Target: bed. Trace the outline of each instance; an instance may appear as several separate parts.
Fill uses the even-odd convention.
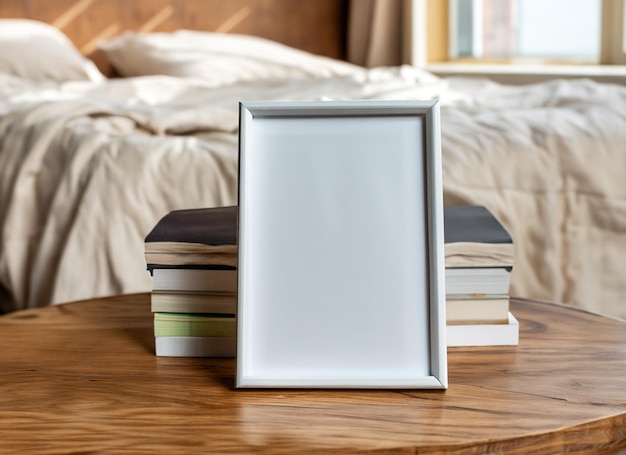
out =
[[[485,204],[500,220],[513,236],[516,256],[511,291],[515,296],[554,301],[620,318],[626,318],[626,184],[626,88],[622,85],[601,84],[588,80],[557,80],[529,86],[506,86],[480,79],[440,78],[409,65],[368,69],[344,61],[346,1],[317,1],[299,9],[288,1],[49,2],[30,0],[4,5],[0,17],[31,20],[0,22],[0,194],[0,281],[4,311],[149,290],[152,284],[143,259],[143,239],[159,218],[171,210],[236,204],[238,100],[440,99],[442,111],[442,143],[445,204]],[[85,33],[87,19],[98,33]]]

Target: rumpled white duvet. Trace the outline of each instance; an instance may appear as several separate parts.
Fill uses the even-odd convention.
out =
[[[45,86],[3,76],[0,85],[0,283],[13,302],[4,308],[12,310],[120,294],[151,291],[151,280],[144,263],[144,238],[157,221],[170,210],[235,204],[237,199],[237,142],[239,100],[441,99],[444,199],[447,204],[473,203],[487,206],[508,228],[515,242],[516,263],[512,275],[512,295],[554,301],[626,319],[626,87],[615,85],[603,85],[587,80],[556,81],[525,87],[502,86],[479,80],[438,78],[409,67],[356,70],[344,76],[250,82],[216,87],[200,80],[156,76]]]

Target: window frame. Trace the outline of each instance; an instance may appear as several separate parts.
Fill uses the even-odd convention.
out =
[[[410,0],[411,28],[408,36],[410,52],[405,62],[432,72],[441,76],[481,76],[490,78],[503,83],[520,84],[533,83],[556,78],[566,78],[585,77],[600,81],[626,85],[626,0],[602,0],[601,49],[600,64],[522,64],[518,63],[496,64],[467,59],[461,62],[450,59],[450,18],[452,14],[450,7],[452,0]]]

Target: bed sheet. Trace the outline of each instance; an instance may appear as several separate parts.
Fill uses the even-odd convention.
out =
[[[450,89],[457,87],[472,97],[459,105],[447,108],[442,115],[445,203],[478,203],[488,206],[509,230],[515,243],[515,269],[512,275],[512,291],[514,295],[570,304],[583,309],[626,319],[626,186],[623,182],[626,175],[626,86],[595,83],[589,80],[559,80],[530,86],[508,87],[482,81],[450,80]]]
[[[11,77],[2,81],[0,92],[0,283],[12,294],[15,310],[109,295],[150,291],[151,283],[143,258],[143,239],[158,219],[170,210],[236,204],[238,100],[439,99],[442,107],[442,132],[444,199],[447,204],[476,203],[488,206],[510,231],[515,243],[516,264],[512,277],[512,295],[563,302],[577,307],[625,318],[626,271],[626,205],[625,190],[626,90],[623,86],[598,84],[588,80],[557,81],[525,87],[512,87],[468,79],[440,79],[411,67],[357,69],[351,74],[310,79],[249,81],[217,87],[196,79],[153,76],[93,82],[75,82],[54,86],[33,85]]]

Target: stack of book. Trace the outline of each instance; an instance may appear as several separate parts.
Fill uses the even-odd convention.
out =
[[[161,219],[145,239],[145,260],[152,277],[153,288],[151,296],[151,307],[154,318],[155,352],[157,356],[208,357],[234,357],[236,352],[237,262],[236,237],[236,212],[231,208],[172,211]]]
[[[449,346],[517,345],[519,338],[519,324],[510,311],[510,279],[514,256],[512,239],[500,222],[483,206],[462,205],[458,206],[445,206],[444,214],[447,342]]]
[[[153,280],[152,305],[154,321],[156,356],[210,357],[215,356],[230,357],[236,355],[237,263],[237,206],[173,211],[161,219],[145,239],[145,259]],[[509,310],[509,292],[510,276],[513,265],[513,244],[510,235],[492,214],[484,207],[463,205],[444,207],[445,269],[447,338],[448,346],[514,345],[518,343],[518,322]]]

